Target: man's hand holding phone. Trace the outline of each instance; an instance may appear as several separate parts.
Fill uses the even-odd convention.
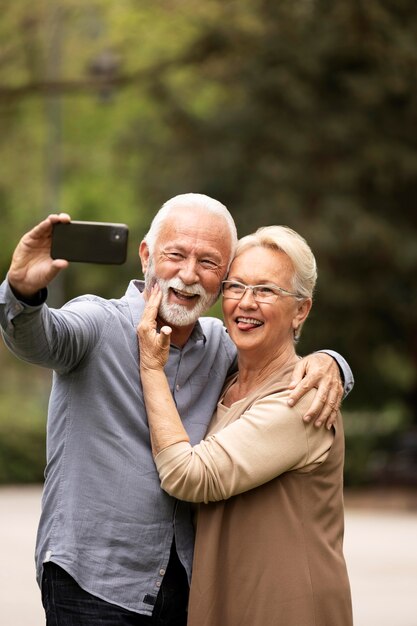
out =
[[[53,280],[60,271],[68,266],[70,261],[97,263],[117,264],[124,263],[127,252],[128,230],[127,226],[122,224],[91,222],[71,222],[70,216],[64,213],[50,215],[22,237],[14,252],[8,274],[9,283],[16,295],[29,300],[34,297]]]
[[[25,299],[29,299],[35,296],[42,289],[46,287],[60,271],[68,266],[68,261],[63,259],[51,259],[51,243],[54,224],[70,222],[70,215],[63,213],[50,215],[22,237],[14,252],[8,274],[9,283],[16,295],[20,296]]]

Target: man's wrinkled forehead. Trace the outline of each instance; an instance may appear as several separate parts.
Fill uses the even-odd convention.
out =
[[[228,260],[231,249],[231,244],[226,222],[223,216],[205,211],[198,207],[196,210],[184,207],[167,216],[162,225],[156,239],[156,245],[168,245],[172,243],[187,245],[198,245],[200,248],[206,246],[211,249],[215,249],[221,256],[226,255],[226,263]]]

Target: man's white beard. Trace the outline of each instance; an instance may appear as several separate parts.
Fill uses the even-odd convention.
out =
[[[199,317],[211,307],[217,301],[218,295],[207,292],[198,282],[192,285],[185,285],[182,280],[177,277],[169,280],[161,279],[156,277],[154,272],[153,263],[149,262],[147,270],[145,273],[145,285],[147,289],[151,288],[153,284],[158,283],[162,293],[162,298],[159,310],[160,317],[167,323],[177,327],[186,326],[196,323]],[[191,310],[184,305],[168,302],[170,288],[194,295],[200,296]]]

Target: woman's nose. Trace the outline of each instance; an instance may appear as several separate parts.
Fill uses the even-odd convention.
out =
[[[248,288],[247,288],[240,301],[239,304],[242,308],[257,308],[258,304],[255,299],[254,294],[252,289]]]

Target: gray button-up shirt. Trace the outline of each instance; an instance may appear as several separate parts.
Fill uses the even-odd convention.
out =
[[[179,556],[190,576],[193,550],[193,533],[190,506],[174,499],[161,490],[151,451],[147,421],[139,378],[136,328],[143,311],[142,283],[131,282],[123,299],[109,301],[93,296],[83,296],[72,301],[59,310],[50,309],[45,305],[29,307],[15,299],[7,283],[0,286],[0,318],[6,344],[18,357],[54,370],[48,415],[46,476],[36,550],[37,572],[40,583],[43,562],[50,560],[64,568],[84,589],[101,598],[136,612],[150,615],[167,565],[174,533]],[[228,371],[235,359],[235,350],[221,322],[212,318],[202,318],[182,351],[172,346],[166,372],[174,398],[192,443],[197,443],[204,435]]]
[[[147,421],[139,376],[136,328],[144,308],[142,281],[132,281],[124,297],[118,300],[107,300],[94,296],[83,296],[72,301],[59,310],[50,309],[44,304],[29,306],[15,299],[6,280],[0,287],[0,321],[5,342],[17,357],[54,370],[47,425],[47,463],[41,516],[36,547],[37,576],[40,583],[43,563],[50,560],[61,566],[87,591],[105,600],[139,613],[150,615],[167,565],[174,533],[179,556],[190,577],[194,536],[189,505],[176,500],[161,490],[151,451]],[[183,350],[171,346],[166,372],[177,406],[193,445],[202,439],[228,372],[235,364],[235,349],[220,321],[213,318],[201,318]],[[350,368],[340,355],[333,354],[344,374],[346,392],[354,385]]]

